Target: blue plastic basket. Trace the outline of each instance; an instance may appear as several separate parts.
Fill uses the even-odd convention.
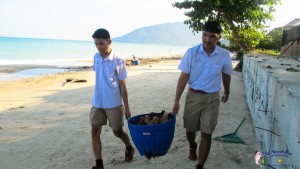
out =
[[[147,125],[143,125],[133,124],[132,121],[138,121],[140,117],[144,116],[149,114],[144,114],[136,116],[129,118],[128,120],[128,125],[133,142],[138,150],[141,156],[145,156],[149,159],[152,157],[162,156],[165,155],[168,151],[172,143],[174,135],[176,118],[175,115],[171,114],[169,120],[160,124]],[[153,113],[156,114],[160,114],[158,113]]]

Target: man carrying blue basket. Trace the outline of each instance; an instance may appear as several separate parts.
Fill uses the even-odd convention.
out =
[[[91,169],[104,169],[103,165],[102,156],[101,149],[102,151],[102,146],[100,137],[102,126],[107,124],[107,121],[109,121],[109,126],[112,128],[114,135],[122,140],[126,147],[125,154],[125,159],[127,162],[132,161],[133,157],[134,151],[129,138],[127,134],[123,130],[124,120],[124,116],[128,119],[131,115],[128,102],[128,96],[125,81],[127,77],[126,65],[124,59],[118,57],[112,50],[110,46],[111,44],[110,33],[106,30],[101,28],[101,29],[96,30],[92,36],[95,44],[98,51],[94,56],[94,60],[93,69],[96,73],[96,81],[94,95],[92,103],[93,105],[90,112],[90,121],[92,128],[92,145],[96,161],[96,165]],[[124,103],[124,114],[123,116],[123,110],[122,103]]]
[[[220,39],[222,29],[220,23],[213,21],[207,21],[204,25],[202,33],[202,44],[193,47],[187,50],[179,65],[179,70],[181,70],[181,74],[178,81],[176,91],[175,102],[173,108],[173,113],[177,114],[180,108],[179,101],[187,83],[190,84],[186,98],[183,117],[186,134],[189,145],[189,152],[188,159],[193,160],[199,160],[196,169],[202,169],[209,154],[211,145],[211,136],[217,124],[220,103],[221,102],[226,103],[229,97],[230,89],[231,74],[233,73],[232,65],[230,55],[228,51],[218,46],[217,43]],[[195,142],[196,134],[200,129],[201,133],[201,140],[197,155],[197,143]],[[224,92],[220,102],[220,100],[219,93],[223,81]]]

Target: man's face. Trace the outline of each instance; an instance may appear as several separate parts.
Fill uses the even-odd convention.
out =
[[[94,42],[97,49],[100,53],[106,53],[108,50],[111,43],[111,40],[109,39],[100,39],[94,38]]]
[[[220,34],[204,31],[202,33],[202,42],[204,46],[205,49],[214,49],[217,44],[218,40],[222,37],[221,36]]]

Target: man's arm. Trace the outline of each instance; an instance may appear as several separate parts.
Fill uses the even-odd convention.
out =
[[[176,91],[175,100],[173,108],[173,113],[176,114],[178,113],[180,107],[179,102],[181,96],[185,88],[189,78],[189,74],[182,72],[178,80],[177,85]]]
[[[124,80],[119,80],[120,90],[124,106],[124,114],[126,118],[127,119],[131,117],[131,114],[128,101],[128,95],[126,85],[126,81]]]
[[[220,100],[224,103],[227,102],[228,98],[229,100],[230,89],[231,77],[232,76],[225,73],[222,72],[222,78],[224,90],[224,95],[223,93],[222,100]]]

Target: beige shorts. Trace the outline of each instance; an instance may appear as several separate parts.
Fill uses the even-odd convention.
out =
[[[186,99],[183,118],[184,122],[184,127],[188,131],[192,132],[193,131],[200,131],[208,134],[212,134],[217,124],[219,112],[220,103],[219,92],[214,93],[210,94],[202,94],[193,92],[189,90],[187,94]]]
[[[99,125],[99,124],[103,125],[107,125],[107,121],[108,119],[109,125],[113,130],[120,130],[124,126],[124,122],[123,107],[121,106],[117,106],[117,107],[106,109],[99,108],[93,107],[91,108],[89,118],[90,116],[90,124],[93,125]]]

